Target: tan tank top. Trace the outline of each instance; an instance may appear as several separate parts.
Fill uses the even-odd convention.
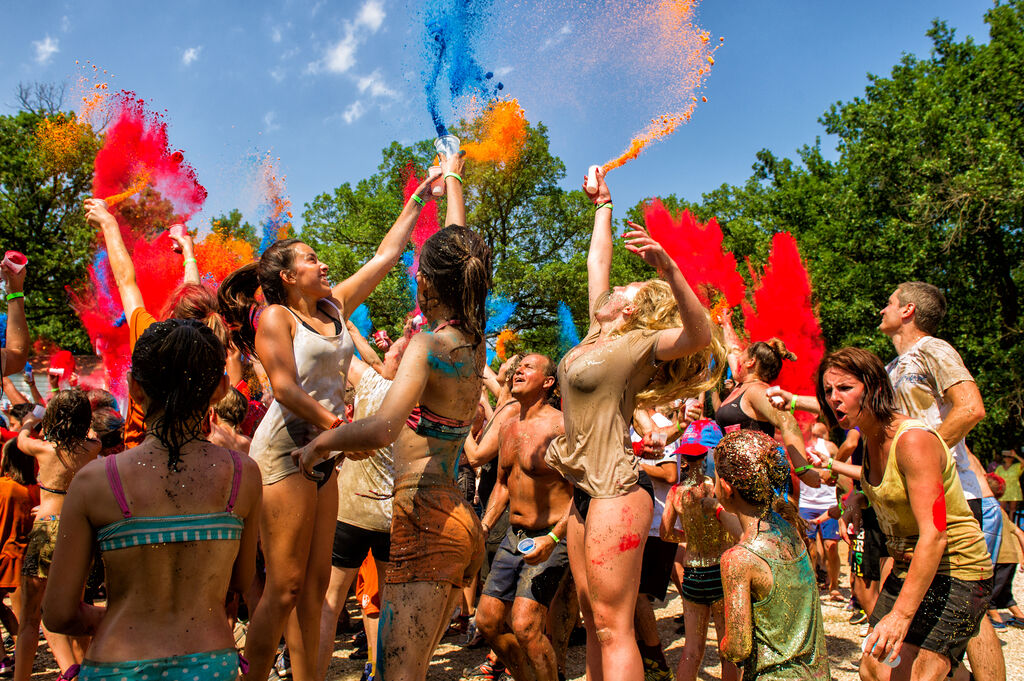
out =
[[[919,537],[919,527],[911,508],[906,486],[906,478],[899,468],[895,451],[898,440],[908,430],[916,428],[930,431],[942,444],[944,455],[942,482],[945,496],[947,544],[936,573],[967,581],[978,581],[992,576],[992,569],[983,534],[966,501],[954,460],[942,438],[922,421],[909,419],[901,423],[892,440],[884,473],[878,486],[872,486],[868,481],[868,461],[865,457],[865,473],[862,479],[862,487],[871,505],[875,508],[880,527],[886,535],[888,551],[895,560],[894,571],[897,577],[905,578]]]

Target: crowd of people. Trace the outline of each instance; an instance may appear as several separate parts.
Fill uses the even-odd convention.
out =
[[[816,373],[816,395],[796,395],[776,383],[785,362],[796,358],[778,338],[748,343],[734,331],[729,314],[714,322],[675,263],[641,225],[628,223],[624,247],[659,272],[656,279],[612,287],[612,198],[598,171],[593,230],[587,255],[589,326],[583,339],[560,359],[531,352],[506,358],[495,373],[486,362],[485,301],[491,286],[491,252],[482,238],[466,225],[461,156],[440,156],[440,170],[418,186],[369,261],[334,287],[314,249],[299,239],[279,240],[212,290],[202,283],[190,236],[172,236],[183,261],[183,282],[157,317],[146,309],[117,221],[102,200],[85,201],[86,218],[103,236],[128,327],[132,357],[124,405],[104,390],[83,391],[51,373],[50,395],[22,394],[4,378],[10,409],[0,465],[0,591],[0,623],[14,644],[14,657],[0,661],[0,673],[30,679],[41,630],[64,679],[223,679],[321,681],[327,676],[338,624],[354,587],[368,644],[364,680],[425,680],[437,644],[451,628],[475,632],[491,649],[465,678],[551,681],[566,678],[566,651],[575,628],[583,624],[587,679],[696,679],[703,669],[708,626],[714,621],[723,679],[830,679],[821,600],[851,607],[851,622],[865,622],[861,678],[1004,680],[1006,673],[996,629],[1024,625],[1010,589],[1024,545],[1016,520],[1021,459],[1011,447],[989,473],[964,439],[985,414],[980,392],[955,349],[935,336],[947,304],[939,288],[920,282],[900,283],[881,312],[881,328],[898,355],[888,366],[869,351],[849,346],[827,354]],[[399,261],[436,180],[446,188],[446,224],[423,244],[416,273],[417,307],[397,340],[363,337],[348,318]],[[22,371],[29,349],[21,270],[3,265],[9,316],[2,358],[4,377]],[[670,669],[654,612],[672,584],[682,597],[684,647],[677,668]],[[841,591],[839,545],[850,541],[851,599]]]

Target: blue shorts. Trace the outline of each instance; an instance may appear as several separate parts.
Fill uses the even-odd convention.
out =
[[[526,538],[535,538],[547,535],[549,528],[534,530],[520,529],[510,526],[491,564],[487,580],[482,593],[505,602],[511,602],[518,598],[527,598],[548,608],[556,594],[563,578],[569,569],[566,542],[562,541],[556,544],[552,553],[546,561],[537,565],[527,565],[517,547],[518,543]]]
[[[799,511],[800,517],[807,522],[807,528],[806,530],[807,538],[812,540],[820,533],[822,540],[827,541],[838,541],[840,537],[839,532],[838,519],[829,518],[820,524],[815,523],[812,521],[826,511],[825,510],[807,509],[801,508]]]

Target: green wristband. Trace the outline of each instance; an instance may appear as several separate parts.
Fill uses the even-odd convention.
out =
[[[24,292],[14,292],[7,294],[6,301],[11,301],[18,298],[24,298]]]
[[[607,207],[612,210],[614,204],[610,201],[596,205],[595,213],[598,210]]]
[[[421,206],[424,206],[425,204],[424,200],[417,194],[414,194],[412,197],[413,200]]]
[[[185,258],[183,261],[183,265],[188,265],[186,264],[192,263],[197,264],[197,259],[194,257],[188,257],[190,258]]]
[[[453,172],[449,172],[444,174],[443,179],[447,179],[448,177],[452,177],[456,179],[461,183],[459,184],[463,183],[463,178],[458,174]]]
[[[813,469],[813,465],[805,465],[795,469],[795,472],[798,476]]]
[[[794,414],[796,409],[797,403],[797,396],[794,394],[791,399],[789,407],[789,413]]]
[[[556,545],[560,540],[560,538],[552,531],[547,532],[547,536],[553,540]]]

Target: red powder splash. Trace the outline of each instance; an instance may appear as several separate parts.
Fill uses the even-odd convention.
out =
[[[813,395],[815,391],[814,376],[825,350],[820,327],[812,302],[810,278],[800,255],[795,238],[790,233],[776,233],[773,238],[770,255],[762,275],[755,278],[753,289],[753,303],[743,301],[745,328],[751,342],[766,341],[773,337],[783,340],[787,348],[798,356],[796,361],[784,361],[781,372],[775,383],[797,394]],[[799,411],[798,418],[813,420],[813,416]]]
[[[207,196],[205,188],[199,183],[191,166],[178,160],[177,156],[169,149],[166,123],[161,115],[147,110],[144,100],[135,97],[133,93],[122,91],[113,97],[109,105],[116,113],[114,121],[106,133],[103,146],[96,156],[93,183],[93,195],[99,197],[116,196],[139,184],[140,178],[147,177],[149,185],[173,205],[179,222],[184,222],[200,209]]]
[[[439,230],[439,224],[437,202],[431,201],[421,211],[416,225],[413,230],[411,239],[413,243],[414,255],[413,266],[410,270],[410,275],[414,276],[418,268],[420,251],[424,243]],[[405,171],[408,175],[404,189],[404,201],[407,203],[424,178],[418,178],[412,165],[408,164]]]
[[[621,537],[618,549],[620,552],[624,552],[638,548],[640,545],[640,535],[636,533],[629,533]]]
[[[524,111],[515,98],[507,101],[497,101],[490,103],[471,126],[480,130],[480,140],[463,142],[462,147],[469,160],[492,162],[504,167],[515,165],[526,139],[527,129],[527,122]]]
[[[692,23],[697,0],[660,0],[651,8],[638,8],[634,20],[638,25],[637,34],[652,34],[654,43],[648,46],[648,59],[659,63],[663,70],[672,74],[672,92],[660,94],[667,95],[672,107],[669,111],[653,118],[645,129],[633,137],[627,150],[618,157],[605,163],[602,169],[607,172],[634,159],[650,144],[672,134],[680,126],[690,120],[698,101],[696,93],[703,84],[714,62],[713,54],[721,43],[711,44],[709,33],[698,28]]]
[[[943,532],[947,530],[947,513],[944,488],[941,481],[937,483],[937,495],[933,505],[932,514],[933,512],[933,524],[938,531]]]
[[[727,307],[738,305],[744,296],[746,288],[742,276],[737,272],[735,256],[722,250],[723,236],[722,230],[714,218],[702,225],[687,209],[676,219],[657,198],[645,205],[644,222],[651,235],[675,262],[702,303],[708,308],[716,299],[724,300]]]

